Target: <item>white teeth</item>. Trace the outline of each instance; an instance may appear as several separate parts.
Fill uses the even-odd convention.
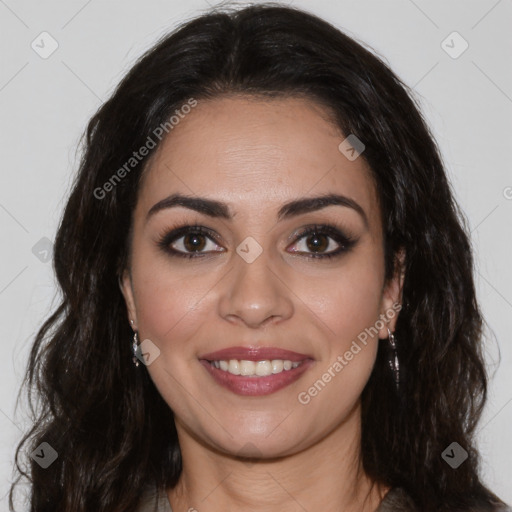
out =
[[[235,360],[230,360],[228,364],[228,369],[227,371],[235,375],[240,375],[240,365],[239,361]]]
[[[260,360],[262,361],[236,360],[232,359],[228,361],[226,360],[212,361],[211,365],[220,370],[229,372],[234,375],[253,376],[267,376],[296,368],[302,364],[302,361],[298,362],[293,362],[289,360]]]
[[[261,376],[267,376],[272,374],[272,366],[270,361],[266,360],[262,361],[257,362],[255,371],[256,375]]]
[[[272,363],[272,373],[275,374],[282,372],[284,367],[283,362],[282,360],[272,360],[271,365]]]
[[[253,375],[255,374],[256,363],[254,361],[242,360],[240,362],[240,374],[244,376]]]

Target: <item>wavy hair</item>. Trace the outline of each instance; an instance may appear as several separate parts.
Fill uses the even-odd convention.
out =
[[[30,512],[132,512],[137,508],[143,487],[150,482],[162,489],[176,485],[183,465],[172,413],[145,370],[132,365],[131,332],[118,279],[129,265],[132,218],[142,177],[151,156],[151,151],[107,193],[97,193],[153,134],[156,128],[192,97],[198,101],[234,94],[271,98],[302,96],[326,107],[343,133],[356,135],[367,146],[362,156],[369,165],[378,191],[385,245],[386,279],[395,272],[398,250],[405,249],[403,300],[405,304],[395,325],[402,381],[397,393],[388,364],[386,348],[380,343],[376,363],[362,396],[362,460],[369,477],[388,486],[405,488],[420,511],[468,510],[477,504],[489,511],[498,500],[481,482],[474,432],[486,400],[488,377],[482,353],[482,317],[475,295],[472,248],[464,217],[453,196],[439,150],[412,92],[375,53],[322,19],[298,9],[271,4],[213,10],[182,24],[145,53],[124,77],[111,96],[91,119],[83,138],[81,162],[56,235],[53,265],[62,295],[59,305],[38,331],[30,353],[24,384],[28,389],[32,426],[17,446],[15,463],[19,474],[10,491],[9,502],[12,511],[15,487],[22,478],[30,479]],[[45,441],[59,454],[56,460],[45,470],[27,455]],[[454,441],[468,451],[468,459],[454,471],[440,455]]]

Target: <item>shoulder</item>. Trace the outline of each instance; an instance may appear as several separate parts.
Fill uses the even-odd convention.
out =
[[[168,499],[166,493],[160,490],[155,485],[147,485],[144,489],[136,512],[172,512],[172,510]]]
[[[378,508],[375,512],[420,512],[407,492],[403,488],[392,488],[386,495]],[[464,511],[467,512],[512,512],[512,508],[511,508],[497,499],[493,504],[481,505],[476,505],[469,510]]]

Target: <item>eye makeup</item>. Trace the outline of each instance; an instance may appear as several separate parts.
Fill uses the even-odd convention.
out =
[[[194,258],[203,258],[212,255],[212,252],[225,252],[226,249],[203,252],[206,244],[201,242],[206,238],[215,245],[222,247],[219,235],[213,230],[199,224],[181,223],[164,229],[157,237],[156,245],[171,257]],[[332,241],[339,246],[328,252],[307,252],[295,250],[289,251],[293,254],[302,255],[306,258],[315,259],[330,259],[342,256],[348,252],[354,247],[358,240],[338,227],[330,223],[315,223],[298,229],[293,233],[294,238],[293,245],[302,240],[308,241],[315,240],[313,247],[322,249],[325,244],[321,242],[327,241],[328,248]],[[175,247],[180,240],[184,240],[178,244],[183,246],[184,250]]]

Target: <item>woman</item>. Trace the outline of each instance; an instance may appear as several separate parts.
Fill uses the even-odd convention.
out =
[[[19,449],[32,455],[30,469],[20,471],[32,480],[31,511],[216,511],[220,510],[469,511],[506,510],[505,505],[481,483],[473,435],[486,398],[487,380],[481,349],[482,318],[475,296],[470,242],[434,141],[405,85],[375,56],[325,21],[295,9],[261,4],[239,10],[209,13],[185,24],[150,50],[132,69],[89,124],[80,171],[57,233],[54,262],[64,300],[39,331],[29,361],[28,384],[37,386],[42,409]]]

